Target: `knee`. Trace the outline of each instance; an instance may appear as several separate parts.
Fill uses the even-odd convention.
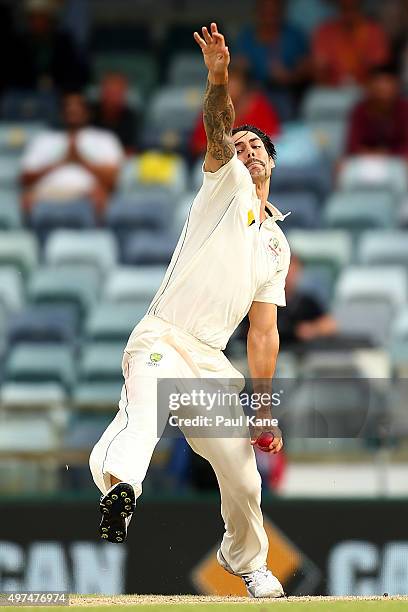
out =
[[[261,478],[258,472],[249,478],[241,477],[235,481],[234,490],[234,495],[237,497],[248,500],[250,499],[256,501],[260,500],[261,492]]]

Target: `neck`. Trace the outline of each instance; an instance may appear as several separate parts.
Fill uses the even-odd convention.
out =
[[[261,183],[257,183],[255,184],[256,188],[256,193],[261,202],[261,208],[260,206],[261,213],[265,210],[265,206],[268,200],[269,193],[270,179],[267,179],[267,180]]]

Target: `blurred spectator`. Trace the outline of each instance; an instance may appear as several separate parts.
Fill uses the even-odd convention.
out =
[[[407,53],[408,37],[408,0],[388,0],[381,4],[380,15],[380,19],[383,27],[389,39],[391,57],[391,61],[402,73],[404,59]]]
[[[88,72],[86,61],[79,53],[70,34],[58,27],[56,2],[52,0],[26,0],[25,4],[26,16],[26,28],[18,37],[12,53],[14,66],[11,87],[26,89],[42,89],[54,87],[61,90],[72,90],[83,86],[87,82]]]
[[[236,42],[235,49],[235,55],[244,57],[248,63],[253,78],[272,87],[294,87],[305,82],[309,76],[309,63],[308,58],[309,52],[307,39],[302,30],[286,21],[285,16],[285,0],[257,0],[256,7],[256,22],[254,26],[248,26],[243,29]]]
[[[408,157],[408,101],[401,96],[399,81],[392,67],[385,66],[377,68],[373,71],[366,89],[366,94],[364,99],[356,105],[351,115],[347,148],[347,154],[380,154],[403,155]]]
[[[361,84],[365,82],[372,68],[388,61],[389,57],[389,46],[387,37],[382,27],[364,15],[361,9],[361,0],[337,0],[340,11],[339,17],[322,24],[315,32],[313,38],[313,53],[315,73],[315,78],[318,83],[329,86],[349,85],[355,83]]]
[[[325,309],[315,295],[301,286],[301,281],[303,266],[300,259],[293,253],[286,281],[286,308],[278,308],[278,327],[281,347],[285,348],[321,338],[334,335],[337,330],[337,325],[334,319]]]
[[[256,125],[266,133],[271,136],[276,136],[280,130],[279,120],[277,114],[265,95],[259,89],[254,87],[249,77],[249,73],[246,67],[240,64],[230,67],[229,78],[229,90],[235,109],[235,124],[240,125],[249,124]],[[191,153],[195,156],[201,155],[205,152],[206,146],[206,136],[202,116],[201,114],[198,119],[192,135],[190,146]]]
[[[128,83],[127,79],[124,75],[117,73],[112,73],[105,76],[102,81],[99,102],[94,105],[93,110],[93,122],[95,126],[109,130],[116,135],[127,152],[131,152],[135,150],[136,146],[136,138],[137,134],[138,118],[135,111],[130,108],[127,103],[128,87]]]
[[[22,160],[22,182],[25,189],[23,200],[24,207],[28,211],[35,202],[41,200],[68,200],[84,196],[90,197],[99,213],[103,210],[109,195],[115,186],[123,156],[123,150],[115,135],[107,131],[89,126],[89,111],[84,97],[78,93],[65,94],[63,105],[63,118],[64,126],[62,130],[49,130],[39,134],[28,146]]]

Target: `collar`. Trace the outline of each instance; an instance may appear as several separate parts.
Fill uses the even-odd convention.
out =
[[[287,213],[283,213],[275,206],[268,202],[267,202],[265,206],[265,211],[269,217],[270,218],[274,221],[281,221],[291,214],[291,210]]]

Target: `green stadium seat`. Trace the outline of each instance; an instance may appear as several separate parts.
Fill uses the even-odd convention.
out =
[[[393,193],[397,197],[405,194],[408,189],[408,175],[405,161],[396,157],[368,156],[350,156],[343,165],[339,175],[339,186],[341,190],[348,191],[368,191],[372,192],[385,191]]]
[[[58,267],[46,267],[40,268],[33,273],[28,285],[28,298],[30,302],[41,304],[72,304],[76,309],[80,316],[84,316],[88,310],[92,307],[98,298],[100,286],[99,275],[96,270],[87,266],[60,266]]]
[[[102,383],[100,382],[118,383],[122,383],[122,372],[121,365],[123,357],[124,347],[124,343],[102,343],[99,342],[86,345],[83,349],[79,365],[79,377],[81,383],[85,382]]]
[[[24,230],[18,231],[0,231],[0,266],[11,265],[19,269],[25,278],[37,267],[39,259],[39,251],[38,242],[35,236],[31,233]]]
[[[4,409],[10,407],[17,408],[19,407],[28,408],[34,407],[39,408],[45,408],[61,406],[67,401],[67,394],[65,388],[59,384],[54,382],[20,383],[10,382],[2,385],[0,392],[0,401]]]
[[[85,335],[88,341],[93,341],[108,342],[115,341],[125,343],[134,327],[143,317],[146,313],[146,308],[144,303],[139,302],[133,303],[126,302],[124,303],[103,303],[91,311],[88,317],[85,327]]]
[[[69,392],[75,380],[75,371],[73,350],[65,346],[53,344],[19,344],[11,349],[10,353],[7,358],[4,369],[6,382],[37,383],[57,383],[61,385]]]
[[[185,191],[188,179],[188,174],[186,164],[182,157],[172,153],[170,154],[162,152],[148,151],[141,155],[131,157],[126,160],[122,166],[122,170],[119,179],[119,191],[124,194],[128,194],[137,193],[145,191],[148,195],[150,201],[156,195],[158,199],[163,199],[168,193],[168,199],[172,199],[176,196],[180,196]],[[162,173],[158,169],[164,169],[167,164],[168,168],[167,171]],[[148,168],[148,172],[144,174],[144,168]],[[150,172],[148,166],[151,161]]]
[[[2,188],[7,187],[16,187],[19,178],[20,172],[20,166],[17,158],[6,153],[0,153],[0,185]]]
[[[18,191],[14,188],[2,188],[0,191],[0,230],[9,230],[20,229],[22,225],[22,217]]]
[[[329,199],[326,204],[324,211],[324,220],[327,227],[343,229],[354,232],[358,232],[365,229],[376,228],[390,228],[394,226],[395,220],[395,203],[392,194],[387,192],[372,193],[356,192],[336,192]]]
[[[78,264],[95,266],[102,273],[106,273],[112,269],[117,263],[118,255],[117,244],[111,232],[103,230],[55,230],[49,237],[46,243],[44,257],[47,264],[57,266],[66,264],[73,265]]]
[[[299,256],[302,261],[308,266],[312,265],[320,268],[328,270],[333,278],[337,275],[340,270],[350,262],[352,253],[352,241],[350,236],[347,232],[340,230],[291,230],[287,235],[292,252]]]
[[[103,293],[103,297],[105,301],[117,302],[121,303],[126,302],[140,302],[146,305],[151,301],[162,282],[166,270],[166,266],[141,266],[136,268],[124,267],[116,268],[109,277],[105,285]]]
[[[401,230],[393,230],[387,231],[381,230],[365,231],[361,237],[358,246],[358,261],[363,264],[370,265],[390,265],[394,264],[404,266],[408,269],[408,232]]]
[[[23,278],[17,269],[11,266],[2,266],[0,269],[0,302],[8,312],[12,312],[20,310],[23,306],[25,297],[24,296]]]
[[[24,414],[13,416],[8,416],[2,423],[0,430],[0,452],[6,453],[17,452],[38,452],[38,453],[56,450],[59,446],[59,441],[58,430],[49,418],[45,415],[40,414],[31,416]]]
[[[343,271],[338,280],[336,287],[336,302],[353,302],[370,301],[372,302],[388,303],[395,308],[399,308],[407,302],[407,278],[405,268],[400,266],[386,265],[378,265],[376,266],[351,266]]]
[[[115,382],[82,382],[76,385],[73,392],[72,402],[74,407],[81,410],[95,409],[98,410],[100,409],[111,410],[117,407],[120,398],[123,381]]]

